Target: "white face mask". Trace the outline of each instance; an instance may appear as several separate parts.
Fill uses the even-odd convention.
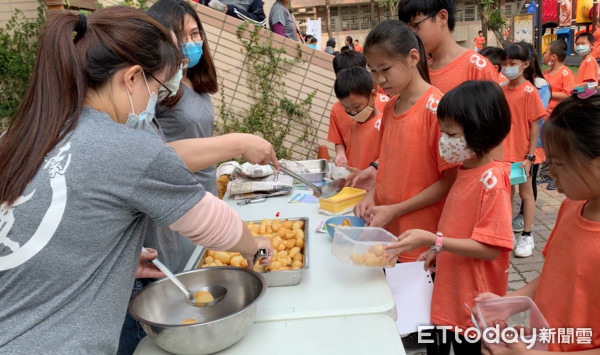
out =
[[[151,93],[148,86],[144,72],[142,70],[142,73],[148,92],[150,95],[148,103],[146,109],[137,115],[134,112],[134,108],[132,100],[128,90],[126,89],[129,99],[131,106],[131,112],[128,116],[125,126],[136,129],[144,129],[151,123],[155,113],[155,108],[157,101],[157,93]]]
[[[519,65],[515,66],[502,66],[501,70],[503,75],[508,79],[511,80],[517,79],[520,75],[521,77],[522,72],[519,71]]]
[[[584,56],[588,54],[590,52],[589,45],[579,45],[575,46],[575,53],[580,56]]]
[[[468,148],[466,140],[464,136],[459,138],[451,137],[445,133],[443,133],[439,141],[439,152],[441,157],[447,162],[451,164],[457,164],[469,159],[475,156],[475,153],[469,148]]]
[[[171,90],[170,96],[167,90],[162,91],[159,88],[158,100],[161,101],[167,97],[169,96],[171,97],[176,95],[178,90],[179,90],[181,79],[182,81],[183,75],[183,68],[181,65],[178,70],[171,80],[168,81],[164,83],[164,86]]]
[[[367,106],[364,109],[354,115],[350,115],[354,120],[360,123],[362,123],[368,120],[372,114],[373,110],[374,110],[373,107]]]

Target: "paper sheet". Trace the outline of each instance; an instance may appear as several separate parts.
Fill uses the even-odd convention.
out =
[[[397,317],[396,324],[399,334],[404,334],[416,332],[419,325],[430,325],[430,315],[431,299],[433,287],[433,282],[428,271],[423,270],[424,262],[399,263],[393,268],[386,268],[386,277],[394,298],[396,305]]]

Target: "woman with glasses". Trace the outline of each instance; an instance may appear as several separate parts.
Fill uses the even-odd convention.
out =
[[[204,188],[213,195],[218,196],[215,163],[241,155],[253,163],[260,162],[260,158],[252,160],[250,149],[267,144],[271,151],[271,146],[260,137],[244,134],[236,134],[213,137],[214,113],[210,95],[218,91],[216,72],[202,25],[195,10],[184,0],[159,0],[149,9],[149,14],[164,26],[171,31],[184,59],[176,75],[169,82],[161,82],[156,113],[158,127],[152,127],[162,140],[173,147]],[[156,250],[159,259],[172,271],[181,272],[196,246],[180,233],[150,221],[147,228],[144,245],[151,250]],[[131,354],[145,334],[140,324],[127,313],[121,334],[118,354]],[[152,282],[159,275],[148,273],[134,283],[132,297],[136,295],[144,286]],[[143,258],[152,259],[156,254],[151,256],[144,253]]]

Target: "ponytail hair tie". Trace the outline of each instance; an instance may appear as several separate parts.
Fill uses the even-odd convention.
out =
[[[74,30],[76,33],[76,35],[73,42],[77,42],[84,34],[86,30],[87,26],[87,20],[86,16],[80,13],[79,16],[79,21],[77,25]]]

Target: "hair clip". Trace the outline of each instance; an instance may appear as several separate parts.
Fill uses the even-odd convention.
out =
[[[579,98],[582,99],[586,99],[596,94],[596,89],[585,86],[578,86],[573,89],[570,93],[571,95],[575,95]]]

